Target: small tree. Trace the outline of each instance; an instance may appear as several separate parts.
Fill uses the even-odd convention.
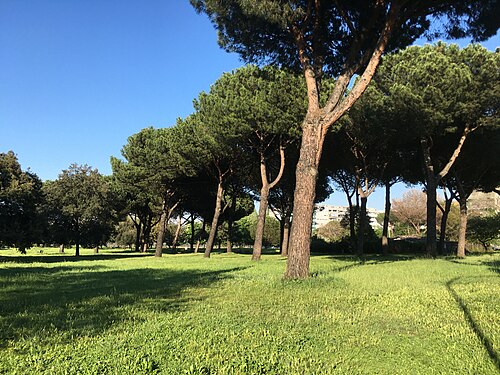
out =
[[[109,237],[114,226],[113,217],[110,207],[111,196],[108,181],[97,170],[85,165],[72,164],[67,170],[63,170],[58,179],[48,184],[45,190],[47,200],[53,211],[57,211],[67,225],[68,238],[76,247],[75,255],[79,256],[81,244],[97,246],[105,242]]]
[[[421,236],[421,227],[426,223],[426,194],[420,191],[413,189],[404,193],[401,199],[394,199],[392,202],[392,213],[400,222],[410,224],[413,228],[416,235]]]
[[[470,218],[468,222],[468,237],[470,241],[481,243],[487,252],[489,244],[497,240],[500,240],[500,213],[496,212],[485,216],[475,216]]]

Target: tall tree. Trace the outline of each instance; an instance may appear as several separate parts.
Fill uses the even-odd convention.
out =
[[[207,14],[219,31],[219,43],[225,49],[239,53],[244,60],[250,62],[268,62],[302,71],[306,84],[308,99],[308,109],[302,124],[302,141],[299,161],[297,165],[291,243],[285,276],[289,278],[303,278],[309,275],[310,242],[315,190],[324,139],[328,129],[344,114],[363,93],[374,74],[383,52],[408,45],[430,28],[431,16],[444,23],[443,32],[449,36],[472,36],[479,40],[494,35],[499,25],[498,14],[499,3],[495,0],[436,0],[427,2],[398,0],[379,1],[344,0],[328,1],[300,0],[291,1],[271,0],[250,1],[244,0],[223,1],[215,0],[190,0],[196,9]],[[329,99],[322,105],[320,99],[322,88],[322,79],[326,76],[336,76],[336,84],[328,94]],[[347,93],[349,85],[355,75],[361,76]]]

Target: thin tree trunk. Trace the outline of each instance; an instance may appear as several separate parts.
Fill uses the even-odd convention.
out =
[[[62,253],[60,254],[64,253],[65,247],[64,243],[63,245],[62,243],[59,248],[59,253]]]
[[[466,237],[467,221],[468,217],[467,200],[466,198],[461,196],[459,203],[460,207],[460,217],[459,232],[457,250],[457,257],[463,258],[465,257]]]
[[[193,213],[191,213],[190,220],[190,242],[189,240],[190,249],[191,253],[194,249],[195,233],[195,217]]]
[[[139,220],[139,223],[135,223],[135,221],[134,220],[134,225],[136,230],[135,247],[135,251],[138,252],[140,252],[141,248],[141,238],[142,224]]]
[[[351,249],[352,251],[355,247],[356,232],[355,229],[355,218],[356,214],[354,206],[352,202],[352,198],[348,195],[349,216],[349,236]]]
[[[266,163],[266,161],[263,153],[261,153],[260,168],[261,179],[262,185],[260,195],[260,202],[258,218],[252,256],[252,260],[257,261],[261,258],[263,236],[264,234],[265,222],[268,206],[268,199],[270,190],[279,182],[283,174],[285,165],[285,155],[284,148],[280,145],[279,151],[280,155],[280,169],[276,178],[270,184],[268,181]]]
[[[312,121],[306,118],[303,128],[302,140],[299,159],[296,168],[296,186],[294,194],[294,203],[293,216],[285,277],[290,279],[305,278],[309,277],[310,247],[314,202],[318,172],[318,166],[321,154],[324,137],[323,130],[319,119],[313,117]]]
[[[222,184],[222,178],[223,177],[219,176],[219,181],[217,191],[216,201],[216,205],[212,222],[208,239],[206,244],[204,256],[208,258],[212,252],[216,234],[219,218],[221,213],[223,192],[224,192]]]
[[[155,257],[162,257],[162,252],[165,232],[165,228],[166,226],[168,213],[167,202],[168,201],[164,200],[160,220],[158,226],[158,231],[156,245],[155,253]]]
[[[94,249],[94,254],[98,254],[99,252],[99,248],[97,245]]]
[[[172,244],[172,249],[176,249],[177,244],[182,226],[182,214],[179,214],[178,219],[178,223],[176,229],[176,230]]]
[[[252,260],[257,261],[261,260],[262,245],[265,223],[266,216],[268,205],[269,188],[267,184],[262,186],[260,193],[260,203],[258,217],[256,227],[255,238],[253,247]]]
[[[77,217],[76,222],[76,247],[75,256],[80,256],[80,231],[79,220]]]
[[[283,231],[283,235],[281,247],[281,256],[287,257],[288,255],[289,239],[290,232],[291,218],[289,214],[287,213],[284,218]]]
[[[391,200],[390,195],[391,185],[388,181],[385,185],[385,208],[383,225],[382,236],[382,243],[381,241],[382,249],[382,255],[388,255],[389,244],[388,239],[389,221],[391,206]]]
[[[357,250],[356,252],[358,256],[362,256],[364,253],[364,238],[366,219],[366,215],[367,197],[363,196],[361,196],[361,204],[358,224],[357,243]]]
[[[197,254],[200,246],[201,240],[202,235],[204,235],[206,228],[206,222],[204,218],[203,220],[201,232],[198,234],[197,238],[198,237],[195,248],[194,253]]]
[[[436,191],[437,187],[437,183],[435,175],[434,168],[430,154],[430,147],[429,140],[425,138],[421,138],[421,145],[424,157],[424,161],[426,180],[426,211],[427,215],[426,222],[427,227],[426,244],[426,251],[427,255],[434,257],[437,255],[436,239],[436,213],[437,205],[436,203],[437,195]]]
[[[446,198],[445,201],[445,206],[443,210],[442,211],[442,216],[440,226],[440,234],[439,239],[438,252],[440,255],[444,255],[445,251],[446,232],[447,222],[452,203],[452,198],[450,199]]]

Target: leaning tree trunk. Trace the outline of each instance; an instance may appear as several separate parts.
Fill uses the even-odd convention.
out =
[[[294,200],[293,219],[291,229],[290,240],[285,277],[290,279],[305,278],[309,277],[310,247],[314,202],[318,172],[318,167],[322,149],[322,145],[324,138],[323,130],[319,119],[313,117],[312,120],[306,118],[303,127],[302,139],[299,159],[296,168],[296,186],[294,194]]]
[[[206,221],[204,218],[202,224],[202,228],[201,230],[197,236],[197,240],[194,252],[195,254],[198,253],[202,237],[203,236],[204,236],[206,228]]]
[[[183,215],[179,214],[177,227],[176,230],[172,244],[172,249],[176,249],[177,244],[182,226],[182,216]]]
[[[391,206],[390,193],[391,187],[390,183],[386,183],[385,186],[385,208],[383,225],[382,236],[382,243],[381,241],[382,249],[382,254],[387,256],[389,247],[388,237],[389,221]]]
[[[358,223],[357,244],[357,248],[356,252],[358,256],[362,256],[364,253],[364,237],[366,221],[366,215],[367,197],[363,195],[359,198],[361,198],[361,204],[359,218]]]
[[[204,257],[209,257],[213,249],[218,223],[222,208],[222,204],[223,192],[224,192],[222,184],[222,178],[219,178],[218,189],[217,187],[216,205],[212,222],[208,239],[206,244]]]

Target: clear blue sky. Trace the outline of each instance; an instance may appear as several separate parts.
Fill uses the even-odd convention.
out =
[[[206,90],[223,72],[232,70],[242,65],[237,55],[226,53],[217,46],[217,34],[205,15],[196,15],[188,0],[30,0],[0,0],[0,152],[12,150],[17,154],[23,170],[29,168],[44,180],[57,178],[58,174],[72,163],[89,164],[104,174],[111,174],[109,156],[120,156],[120,150],[129,136],[148,126],[165,127],[173,125],[177,117],[184,117],[192,112],[192,101],[200,91]],[[371,197],[369,205],[380,209],[383,205],[383,192]],[[335,193],[329,201],[333,204],[346,204],[341,193]],[[499,34],[483,45],[492,50],[499,45]],[[395,193],[400,196],[401,187]]]

